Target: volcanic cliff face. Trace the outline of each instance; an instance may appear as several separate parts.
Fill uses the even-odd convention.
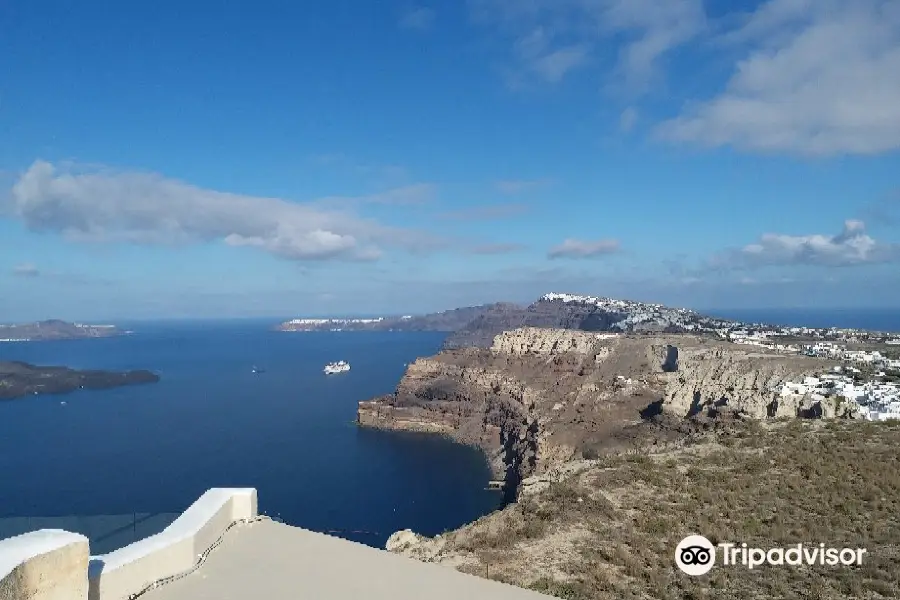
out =
[[[359,403],[358,423],[365,426],[442,433],[484,449],[498,478],[506,481],[508,491],[514,495],[523,479],[562,468],[572,460],[626,449],[645,433],[640,426],[659,413],[677,419],[688,416],[715,417],[723,412],[757,418],[806,415],[837,416],[834,407],[816,408],[809,398],[780,396],[782,384],[821,372],[832,365],[817,359],[746,350],[739,346],[688,335],[644,336],[526,327],[498,334],[490,348],[452,349],[412,362],[394,394]]]

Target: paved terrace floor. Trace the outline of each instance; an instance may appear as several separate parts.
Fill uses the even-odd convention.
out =
[[[352,542],[270,521],[262,521],[236,527],[226,534],[222,543],[210,553],[206,561],[193,573],[147,592],[139,600],[246,600],[251,597],[263,600],[295,600],[301,598],[320,600],[422,600],[547,600],[549,596],[457,572],[450,568],[424,563]]]

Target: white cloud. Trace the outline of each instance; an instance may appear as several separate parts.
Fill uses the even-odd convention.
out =
[[[662,87],[665,61],[675,50],[690,52],[690,72],[680,90],[689,98],[678,114],[660,124],[656,132],[662,140],[711,147],[729,146],[746,151],[813,156],[852,154],[868,155],[900,149],[900,63],[900,3],[895,0],[766,0],[747,13],[735,7],[720,17],[708,17],[700,0],[469,0],[473,18],[510,45],[513,67],[504,70],[511,85],[524,88],[530,79],[553,82],[588,64],[596,67],[603,87],[631,97]],[[633,114],[626,108],[619,125],[624,132],[634,126]],[[617,49],[613,69],[604,65],[611,46]],[[695,95],[691,92],[713,83],[713,92]],[[724,67],[728,69],[722,82],[710,79]]]
[[[12,272],[15,276],[30,277],[35,277],[40,275],[40,271],[37,266],[31,263],[24,263],[13,267]]]
[[[900,47],[900,4],[894,0],[770,0],[749,16],[739,27],[726,33],[721,40],[743,54],[723,92],[705,102],[688,106],[682,115],[661,125],[659,132],[663,138],[715,146],[728,145],[747,150],[807,155],[872,154],[900,148]]]
[[[477,23],[496,27],[513,39],[514,54],[522,67],[552,82],[561,80],[569,71],[586,63],[598,43],[613,40],[623,42],[616,72],[611,80],[631,91],[644,91],[658,74],[658,63],[669,51],[698,35],[707,26],[701,0],[573,0],[469,0],[472,15]]]
[[[563,258],[589,258],[607,255],[615,253],[619,251],[620,247],[618,240],[610,239],[604,239],[593,241],[587,241],[569,238],[564,240],[562,244],[555,246],[548,251],[548,258],[552,259]]]
[[[332,198],[312,203],[296,203],[274,198],[263,198],[207,190],[155,174],[94,169],[84,170],[60,169],[47,162],[37,161],[16,182],[3,214],[21,220],[30,230],[56,232],[76,241],[119,241],[148,244],[169,244],[221,241],[232,246],[253,246],[280,257],[296,260],[340,259],[351,260],[371,260],[380,256],[385,246],[395,246],[414,251],[430,248],[441,242],[424,233],[386,226],[378,222],[362,218],[346,208],[333,208],[363,202],[409,202],[414,197],[431,194],[429,186],[414,186],[359,199]]]
[[[399,24],[401,28],[423,31],[430,29],[434,23],[436,15],[435,10],[425,7],[420,7],[406,12],[400,19]]]
[[[865,224],[858,220],[847,220],[841,232],[836,235],[813,234],[809,235],[790,235],[769,233],[762,235],[758,241],[714,260],[716,266],[756,267],[790,265],[847,266],[892,262],[900,260],[900,245],[876,241],[866,233]]]
[[[580,66],[585,63],[588,55],[588,47],[580,44],[556,49],[533,59],[530,64],[532,70],[547,82],[556,83],[562,80],[568,72]]]

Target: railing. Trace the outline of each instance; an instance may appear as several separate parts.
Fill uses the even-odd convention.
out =
[[[78,515],[51,517],[14,517],[0,518],[0,540],[40,529],[58,529],[81,534],[89,539],[91,552],[95,554],[105,554],[139,540],[159,533],[173,522],[182,513],[132,513],[113,515]]]
[[[194,570],[210,551],[220,543],[226,531],[239,524],[263,519],[258,516],[256,489],[251,488],[212,488],[181,513],[136,513],[121,515],[103,515],[55,517],[0,518],[0,553],[0,598],[30,598],[34,600],[118,600],[139,594],[161,582],[180,577]]]

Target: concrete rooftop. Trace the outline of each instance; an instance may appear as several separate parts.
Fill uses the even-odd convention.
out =
[[[450,568],[420,562],[352,542],[271,521],[264,520],[236,526],[224,536],[223,542],[210,553],[206,561],[194,573],[146,592],[139,600],[245,600],[250,597],[268,600],[293,600],[300,598],[346,600],[419,600],[424,597],[433,600],[546,600],[549,596],[457,572]]]

